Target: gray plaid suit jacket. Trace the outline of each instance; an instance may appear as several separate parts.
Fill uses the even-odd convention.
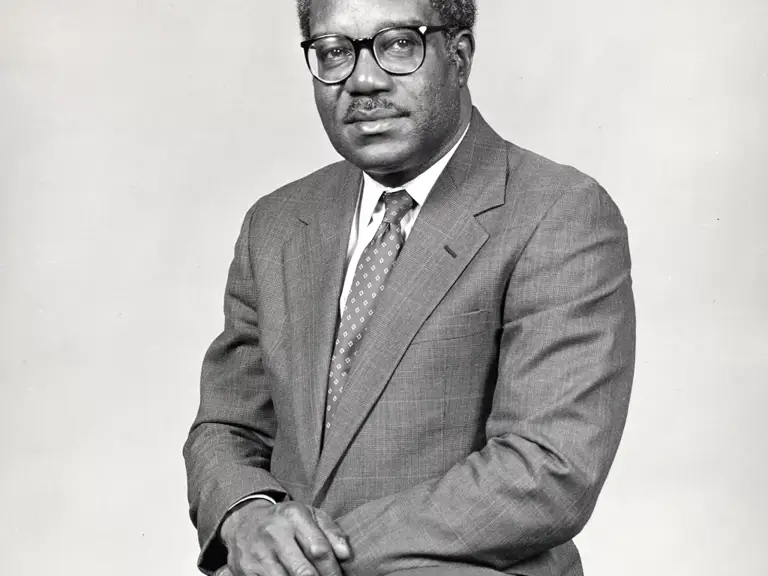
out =
[[[323,411],[348,239],[362,172],[347,162],[336,163],[260,199],[247,214],[236,247],[225,293],[225,328],[209,349],[203,364],[200,409],[185,446],[191,516],[202,546],[199,566],[208,573],[224,563],[227,554],[215,535],[228,507],[249,493],[271,491],[328,511],[348,535],[355,557],[342,565],[349,575],[375,575],[422,567],[453,568],[464,574],[581,575],[583,568],[572,540],[589,518],[616,451],[626,418],[634,365],[635,322],[626,227],[616,206],[594,179],[506,142],[474,111],[467,135],[434,187],[403,248],[340,401],[334,426],[323,441]]]

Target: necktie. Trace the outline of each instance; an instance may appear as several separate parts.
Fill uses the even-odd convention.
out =
[[[414,201],[404,189],[384,194],[385,212],[383,220],[374,237],[362,253],[355,272],[345,307],[342,311],[330,367],[326,412],[326,430],[330,427],[347,379],[360,348],[363,338],[385,286],[386,279],[391,272],[404,241],[404,235],[401,228],[401,221],[414,205]]]

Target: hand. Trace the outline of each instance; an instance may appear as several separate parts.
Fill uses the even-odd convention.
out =
[[[254,500],[231,512],[222,525],[221,536],[228,550],[228,567],[233,576],[343,576],[337,560],[347,560],[351,555],[350,548],[340,528],[325,512],[291,501],[275,505],[261,500]]]

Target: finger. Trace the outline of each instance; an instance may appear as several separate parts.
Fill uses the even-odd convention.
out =
[[[290,542],[282,541],[277,551],[277,557],[283,566],[291,576],[343,576],[337,564],[334,572],[332,566],[314,565],[301,549],[295,540]],[[335,558],[331,552],[331,562],[336,565]]]
[[[269,558],[261,559],[256,567],[252,568],[252,570],[245,572],[246,576],[290,576],[290,573],[286,571],[276,557],[270,556]]]
[[[337,576],[342,574],[342,573],[332,546],[323,533],[318,529],[316,535],[312,537],[308,537],[301,533],[297,532],[296,536],[296,540],[304,555],[312,564],[320,576]]]
[[[228,568],[220,573],[217,572],[214,576],[271,576],[275,575],[280,576],[284,576],[286,572],[280,572],[282,568],[277,561],[273,559],[273,562],[277,564],[277,568],[271,571],[268,569],[263,567],[262,563],[253,559],[245,560],[234,567]]]
[[[252,555],[241,561],[237,575],[242,574],[242,576],[291,576],[283,567],[276,555],[278,543],[274,543],[268,546],[262,542],[254,546],[252,550]]]
[[[303,553],[323,576],[341,574],[334,549],[324,532],[318,525],[314,508],[303,506],[291,510],[289,516],[294,528],[296,541],[301,548]]]
[[[315,516],[317,525],[323,532],[333,548],[335,554],[340,560],[345,560],[351,557],[351,550],[346,536],[336,522],[325,512],[321,510],[315,510]]]
[[[247,549],[239,549],[239,553],[234,555],[230,553],[229,557],[228,566],[233,576],[289,576],[276,557],[275,553],[278,543],[269,535],[260,539],[253,541]]]
[[[228,566],[225,566],[216,571],[214,576],[232,576],[232,572],[230,570]]]

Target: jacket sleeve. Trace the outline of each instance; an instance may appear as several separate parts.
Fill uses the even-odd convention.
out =
[[[349,537],[355,558],[345,564],[347,575],[377,575],[430,564],[471,564],[504,571],[520,561],[571,540],[584,526],[592,512],[618,446],[626,418],[634,368],[635,322],[627,231],[617,207],[601,187],[591,179],[571,186],[552,204],[521,253],[508,283],[500,344],[497,382],[486,428],[487,444],[438,478],[421,483],[409,490],[364,504],[336,520]]]
[[[218,530],[229,508],[241,499],[253,493],[268,493],[278,498],[286,495],[287,491],[269,473],[271,454],[277,425],[273,406],[263,367],[258,316],[249,248],[250,224],[258,203],[247,214],[237,242],[226,285],[224,306],[225,320],[224,330],[210,346],[204,358],[201,379],[201,398],[199,410],[183,449],[187,471],[190,517],[198,531],[201,553],[198,562],[203,572],[210,573],[226,563],[226,549],[218,538]]]

